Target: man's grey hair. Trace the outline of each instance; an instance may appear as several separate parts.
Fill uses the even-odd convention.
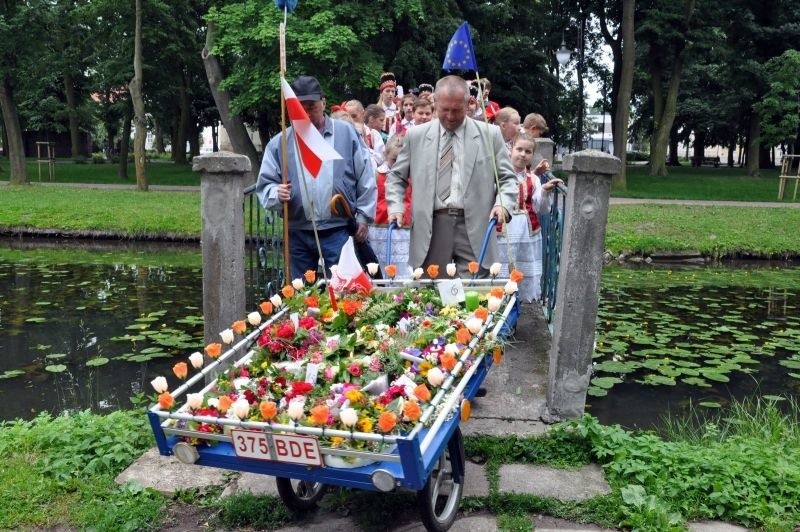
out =
[[[450,75],[442,78],[437,81],[434,94],[434,100],[436,100],[439,93],[459,93],[463,94],[464,102],[468,104],[470,96],[468,84],[463,78],[454,75]]]

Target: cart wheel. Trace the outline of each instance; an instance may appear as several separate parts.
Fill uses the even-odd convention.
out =
[[[442,453],[428,480],[422,490],[418,491],[418,499],[422,521],[427,530],[433,532],[443,532],[448,530],[455,520],[463,491],[465,464],[465,455],[462,436],[459,428],[456,428],[446,448]]]
[[[315,507],[324,494],[327,487],[325,484],[303,480],[298,480],[280,477],[276,477],[277,490],[285,505],[292,511],[302,511],[309,510]]]

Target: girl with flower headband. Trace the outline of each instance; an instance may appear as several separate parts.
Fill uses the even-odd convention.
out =
[[[396,79],[393,73],[389,72],[384,72],[380,78],[380,93],[377,103],[383,107],[386,116],[382,130],[388,134],[395,122],[397,111],[397,106],[394,100],[397,89]]]
[[[517,269],[523,272],[524,277],[519,286],[519,300],[529,302],[539,298],[541,293],[540,284],[542,268],[542,250],[540,224],[537,214],[545,214],[549,212],[551,191],[559,183],[564,183],[559,179],[553,179],[542,185],[538,177],[549,170],[549,162],[545,159],[533,170],[529,169],[536,147],[535,140],[527,133],[519,133],[513,141],[511,153],[511,161],[518,180],[519,192],[517,201],[512,211],[512,216],[507,228],[507,245],[498,245],[499,249],[510,254]],[[501,232],[502,228],[498,223],[497,229]],[[500,275],[504,276],[506,272],[501,271]]]

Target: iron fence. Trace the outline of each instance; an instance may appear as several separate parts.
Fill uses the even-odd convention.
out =
[[[556,296],[560,264],[566,205],[566,200],[568,189],[565,185],[557,184],[553,191],[550,212],[546,215],[540,216],[543,249],[541,287],[542,304],[545,317],[548,323],[552,322],[556,300]]]
[[[264,209],[255,193],[255,185],[251,185],[244,190],[245,248],[245,280],[247,284],[246,297],[246,308],[253,308],[261,302],[279,291],[286,281],[283,253],[283,224],[278,212]]]

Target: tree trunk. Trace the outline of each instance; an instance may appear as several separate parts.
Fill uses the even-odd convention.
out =
[[[760,116],[754,109],[751,114],[747,145],[746,162],[746,170],[748,175],[752,177],[760,177],[759,166],[760,134]]]
[[[76,97],[73,77],[70,73],[66,73],[63,80],[64,84],[68,118],[68,124],[70,136],[71,154],[71,158],[77,158],[81,155],[80,150],[80,139],[79,122],[77,108],[77,97]]]
[[[10,171],[10,183],[17,185],[28,184],[28,179],[22,130],[16,105],[13,96],[13,89],[10,78],[5,75],[0,82],[0,111],[3,117],[4,129],[8,142],[6,149],[9,157]]]
[[[679,155],[678,151],[679,141],[677,133],[674,127],[669,139],[668,154],[668,166],[680,166]]]
[[[695,138],[693,146],[693,157],[692,166],[701,167],[704,156],[706,132],[704,131],[695,130]]]
[[[255,178],[259,170],[261,161],[241,117],[232,114],[230,107],[231,96],[227,91],[219,89],[219,84],[223,78],[222,68],[217,57],[212,54],[215,35],[215,25],[209,21],[207,29],[206,43],[202,51],[202,56],[211,91],[222,122],[235,152],[246,156],[251,160],[252,173]]]
[[[198,129],[197,123],[193,120],[189,120],[188,134],[189,148],[189,153],[191,157],[199,156],[200,152],[200,135]]]
[[[134,154],[137,188],[141,191],[148,191],[146,168],[145,142],[146,138],[146,118],[144,102],[142,91],[143,76],[142,71],[142,11],[141,0],[135,0],[135,31],[134,64],[134,76],[129,85],[134,112],[135,131],[134,136]]]
[[[737,137],[736,135],[732,135],[729,141],[728,146],[727,166],[733,169],[734,163],[734,153],[736,149],[736,143]]]
[[[665,155],[670,132],[674,122],[677,106],[677,101],[686,49],[686,41],[676,51],[666,96],[659,113],[654,113],[654,131],[651,143],[650,176],[667,176]],[[683,30],[687,34],[695,7],[695,0],[688,0],[684,11]],[[654,93],[654,99],[661,96],[661,81],[660,76],[653,79]],[[656,85],[659,85],[656,93]]]
[[[622,45],[622,60],[619,84],[613,118],[614,155],[619,158],[621,162],[620,173],[612,177],[612,189],[619,190],[625,190],[627,186],[626,181],[627,149],[628,129],[630,117],[630,104],[635,61],[634,14],[635,0],[623,0],[622,24],[620,30]]]
[[[177,124],[176,141],[173,149],[174,153],[174,159],[176,164],[187,164],[186,147],[187,140],[190,129],[189,120],[190,122],[190,108],[188,80],[188,76],[185,71],[182,76],[181,84],[179,90],[179,99],[180,111]]]
[[[157,155],[160,155],[164,153],[163,131],[160,122],[155,121],[154,136],[154,150]]]
[[[130,107],[126,110],[127,111],[123,120],[123,125],[120,140],[119,156],[118,177],[122,179],[128,179],[128,156],[130,148],[131,125],[132,119],[132,111]]]

